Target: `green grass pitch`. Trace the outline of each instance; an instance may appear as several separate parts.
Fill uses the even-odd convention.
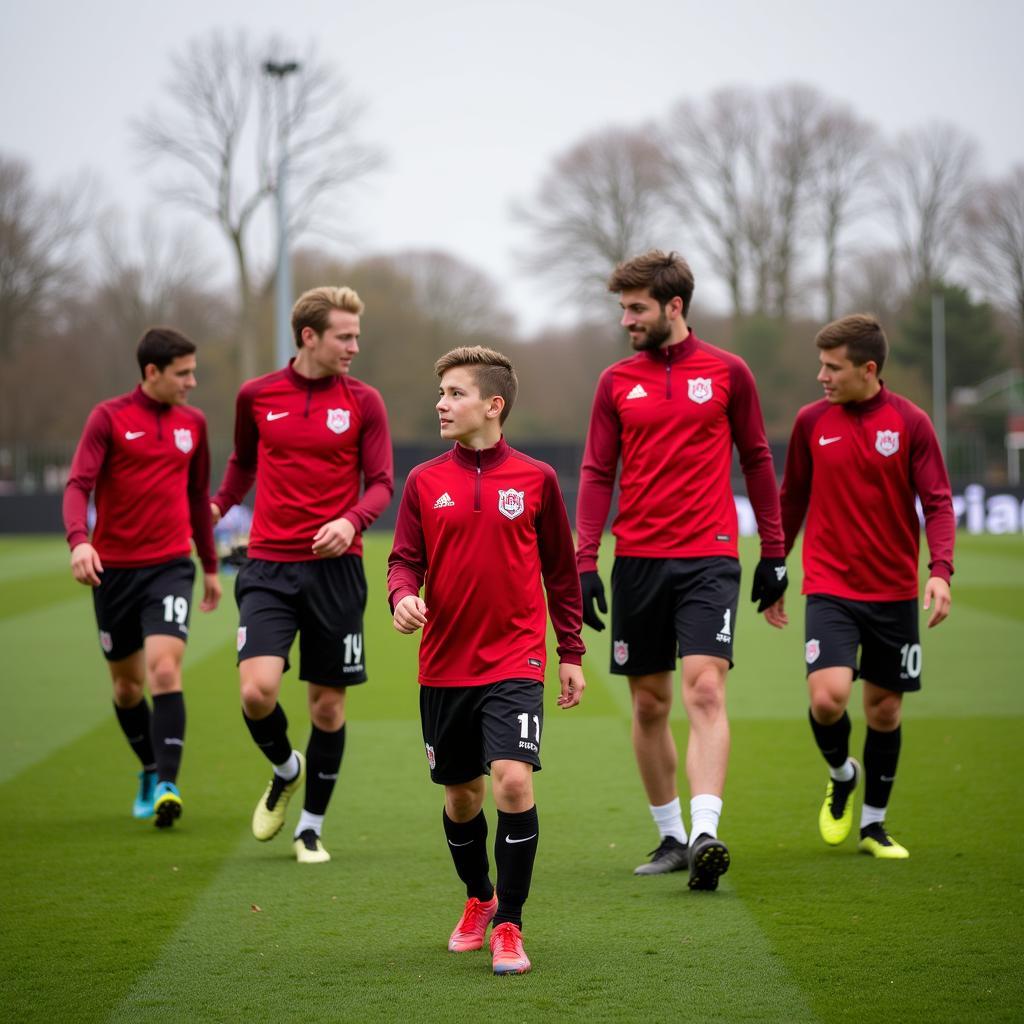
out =
[[[269,774],[240,720],[234,659],[235,612],[229,589],[217,614],[195,614],[186,665],[187,743],[181,780],[185,816],[166,834],[129,817],[137,767],[116,726],[86,591],[71,581],[64,544],[53,538],[0,539],[0,640],[4,679],[0,734],[0,988],[4,1021],[402,1021],[588,1021],[1020,1021],[1024,1015],[1024,813],[1021,808],[1024,773],[1024,537],[959,537],[952,618],[924,637],[924,690],[906,701],[903,758],[888,822],[912,855],[908,862],[879,862],[856,853],[855,840],[830,850],[817,837],[816,817],[826,778],[807,726],[802,664],[802,600],[791,589],[789,631],[776,634],[743,601],[729,694],[733,747],[722,828],[734,861],[717,894],[689,893],[683,875],[636,879],[631,872],[657,842],[632,758],[625,684],[607,675],[608,635],[586,632],[588,687],[581,708],[561,713],[550,694],[537,793],[543,835],[524,931],[535,971],[524,978],[494,978],[487,953],[449,955],[444,945],[464,899],[440,832],[441,793],[430,784],[418,728],[415,639],[395,635],[386,608],[383,566],[390,538],[374,533],[367,542],[369,684],[350,692],[348,748],[324,835],[332,863],[302,868],[291,859],[290,830],[264,845],[249,836],[249,816]],[[308,727],[303,688],[291,673],[282,689],[295,743],[304,746]],[[854,752],[863,741],[863,717],[854,706]],[[742,551],[747,581],[756,554],[749,541]],[[673,722],[682,748],[687,726],[677,709]]]

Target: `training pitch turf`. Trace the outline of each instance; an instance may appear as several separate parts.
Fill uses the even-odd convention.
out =
[[[64,544],[53,538],[0,539],[0,646],[5,664],[0,736],[0,855],[5,873],[0,924],[0,1012],[5,1021],[398,1021],[461,1022],[630,1021],[1019,1021],[1024,1018],[1024,855],[1021,781],[1024,776],[1024,537],[959,537],[952,617],[924,638],[924,690],[906,701],[902,766],[888,817],[892,832],[912,852],[909,862],[880,862],[856,853],[855,837],[833,850],[819,840],[815,822],[827,777],[807,727],[802,664],[802,599],[790,588],[791,626],[779,635],[743,604],[729,692],[733,747],[721,832],[734,858],[717,894],[688,892],[683,874],[636,879],[631,871],[657,843],[632,758],[625,683],[607,675],[607,635],[585,631],[587,688],[581,708],[561,713],[549,693],[537,797],[542,833],[524,934],[535,971],[526,977],[494,978],[487,953],[448,954],[445,943],[464,900],[442,838],[440,791],[430,784],[418,726],[416,639],[394,634],[386,607],[384,569],[389,537],[374,533],[367,542],[369,684],[351,690],[346,758],[323,836],[333,862],[301,867],[291,858],[290,827],[265,845],[251,838],[248,819],[269,775],[240,718],[234,662],[235,614],[229,579],[222,609],[210,617],[195,612],[186,663],[187,741],[181,783],[185,816],[167,833],[129,817],[137,766],[115,723],[87,592],[71,580]],[[292,672],[282,688],[294,743],[304,746],[308,730],[303,689]],[[863,743],[863,716],[854,706],[853,752]],[[746,586],[756,555],[749,541],[743,550]],[[677,708],[673,722],[682,749],[687,727]]]

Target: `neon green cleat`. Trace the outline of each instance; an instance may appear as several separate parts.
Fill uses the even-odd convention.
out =
[[[155,792],[154,807],[155,818],[154,823],[155,827],[163,829],[170,828],[182,813],[182,802],[176,786],[172,782],[162,781],[157,784]]]
[[[845,782],[837,782],[830,778],[826,788],[825,798],[820,810],[818,823],[821,837],[829,845],[836,846],[846,840],[852,830],[853,810],[853,796],[862,775],[861,765],[851,757],[854,773],[852,780]]]
[[[288,801],[305,780],[305,759],[302,753],[296,751],[299,765],[299,770],[295,778],[289,781],[282,779],[275,773],[272,778],[253,813],[252,822],[253,835],[260,841],[269,841],[283,828]]]
[[[908,850],[893,839],[887,832],[882,823],[874,823],[861,829],[861,838],[857,848],[862,852],[880,859],[908,859],[910,855]]]
[[[331,860],[330,854],[324,847],[319,836],[313,829],[306,829],[294,839],[293,846],[298,863],[308,864],[323,863]]]

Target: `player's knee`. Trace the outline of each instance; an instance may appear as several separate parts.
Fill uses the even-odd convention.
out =
[[[143,681],[128,677],[118,677],[113,680],[113,698],[116,705],[121,708],[131,708],[136,706],[144,697]]]
[[[697,712],[707,715],[711,715],[723,712],[725,705],[725,690],[723,681],[717,672],[709,670],[700,673],[691,681],[684,686],[687,708],[690,713]]]
[[[448,786],[446,790],[446,811],[451,821],[466,822],[476,817],[482,806],[483,792],[469,786]]]
[[[181,689],[181,667],[175,658],[165,657],[154,662],[149,668],[149,676],[151,691],[155,694],[173,693]]]
[[[649,728],[662,725],[667,721],[671,707],[671,700],[645,690],[636,690],[633,696],[634,719],[641,728]]]
[[[312,724],[319,730],[327,732],[336,732],[344,723],[344,705],[339,702],[331,702],[321,701],[310,705],[310,716]]]
[[[276,694],[269,688],[261,684],[259,680],[247,680],[241,683],[240,694],[244,712],[251,718],[262,718],[271,713],[277,702]]]
[[[495,800],[499,807],[521,807],[526,810],[533,804],[532,775],[531,767],[524,763],[511,761],[503,763],[495,762],[492,766],[492,782]]]
[[[841,718],[845,710],[845,702],[836,695],[825,692],[816,692],[811,695],[810,703],[812,715],[817,722],[823,725],[832,725]]]
[[[866,715],[869,725],[875,730],[885,732],[893,731],[900,725],[901,717],[901,700],[899,695],[894,694],[883,698],[871,704],[866,710]]]

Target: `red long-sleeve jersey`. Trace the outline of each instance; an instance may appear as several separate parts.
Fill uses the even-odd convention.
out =
[[[393,495],[393,457],[386,411],[378,390],[346,374],[310,380],[289,366],[245,383],[237,396],[234,450],[219,489],[213,500],[223,514],[243,499],[255,481],[257,487],[254,516],[248,549],[249,556],[276,561],[314,560],[312,539],[323,524],[343,516],[356,527],[356,535],[346,555],[362,554],[361,534],[382,512]],[[360,498],[360,478],[365,486]]]
[[[619,509],[612,527],[618,556],[672,558],[720,555],[738,558],[738,524],[730,478],[733,443],[738,449],[749,498],[757,519],[763,557],[782,557],[783,547],[777,484],[753,376],[743,359],[700,340],[691,332],[683,341],[663,349],[640,352],[609,367],[602,373],[596,390],[582,465],[577,506],[577,561],[580,572],[596,570],[599,544],[612,499],[616,468],[621,458]]]
[[[388,587],[392,610],[404,596],[417,595],[424,582],[427,617],[420,648],[419,683],[431,686],[475,686],[512,678],[543,680],[546,660],[544,589],[561,663],[580,664],[585,649],[581,640],[582,602],[569,521],[553,468],[514,450],[502,438],[495,447],[479,452],[457,445],[444,455],[415,467],[407,478],[397,518],[394,546],[389,558]]]
[[[218,571],[209,504],[210,462],[205,416],[197,409],[183,405],[166,405],[147,396],[140,388],[98,404],[91,412],[75,452],[63,500],[63,519],[70,548],[89,540],[87,517],[89,495],[94,489],[97,516],[92,543],[105,567],[142,567],[190,556],[193,538],[205,573]]]
[[[786,553],[791,549],[806,514],[806,526],[803,546],[804,594],[824,594],[853,600],[891,601],[917,598],[920,526],[914,497],[920,496],[930,554],[929,571],[948,582],[952,574],[955,521],[948,477],[932,424],[924,412],[908,400],[883,389],[865,402],[833,404],[824,399],[802,408],[797,415],[787,453],[781,497]]]

